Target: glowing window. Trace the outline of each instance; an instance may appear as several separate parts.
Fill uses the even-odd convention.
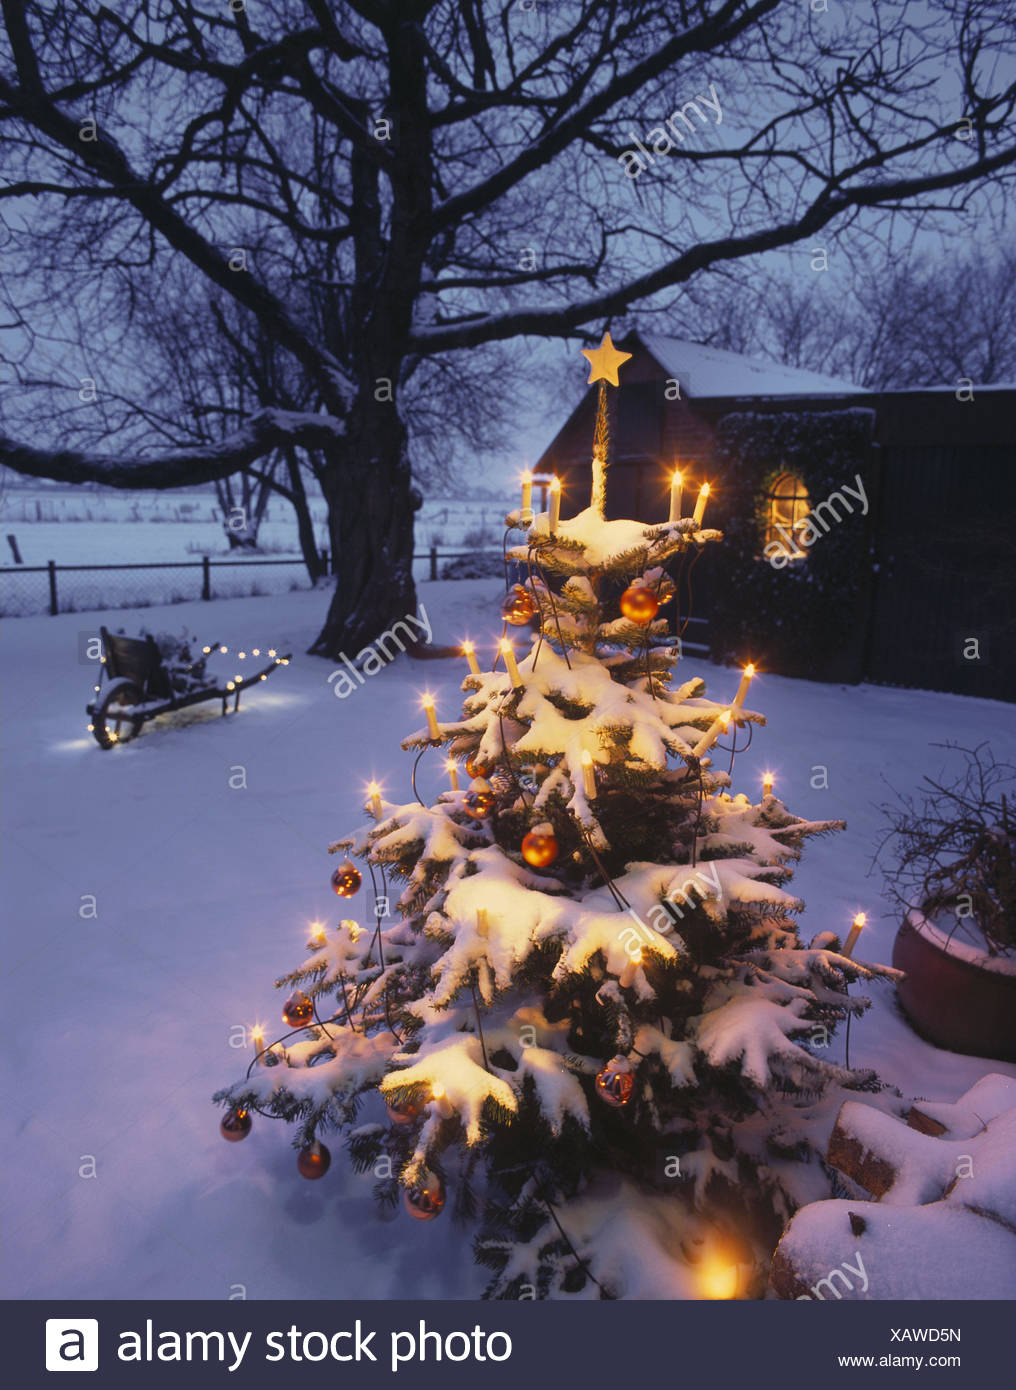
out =
[[[796,539],[797,532],[805,526],[810,509],[810,501],[807,490],[800,478],[792,473],[783,473],[776,478],[766,496],[766,513],[765,544],[776,542],[789,551],[791,560],[798,561],[806,558],[807,551],[800,548]]]

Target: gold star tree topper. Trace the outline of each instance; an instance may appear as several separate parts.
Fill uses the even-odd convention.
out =
[[[618,369],[622,364],[631,358],[632,354],[615,349],[610,334],[606,332],[598,349],[582,349],[582,355],[586,356],[590,364],[590,374],[587,385],[602,380],[619,387]]]

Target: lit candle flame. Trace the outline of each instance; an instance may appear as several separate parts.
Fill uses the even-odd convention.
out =
[[[515,657],[513,644],[506,638],[502,638],[499,644],[499,649],[504,657],[507,671],[513,687],[518,688],[522,683],[521,677]]]
[[[421,697],[421,704],[426,714],[430,739],[436,741],[440,739],[440,734],[435,715],[435,702],[433,694],[429,691],[425,691]]]
[[[528,524],[532,522],[532,473],[527,467],[521,474],[522,491],[521,512],[521,519],[523,523]]]
[[[699,1285],[703,1299],[718,1300],[727,1300],[736,1298],[738,1288],[738,1271],[736,1265],[727,1264],[714,1256],[705,1262],[699,1272]]]
[[[550,490],[548,525],[548,532],[550,536],[554,536],[560,519],[561,491],[560,479],[556,475],[551,479]]]
[[[475,654],[475,647],[473,642],[466,638],[461,644],[461,650],[467,661],[471,674],[476,675],[480,674],[478,665]]]
[[[841,954],[849,958],[866,923],[866,913],[859,912],[854,915],[851,927]]]

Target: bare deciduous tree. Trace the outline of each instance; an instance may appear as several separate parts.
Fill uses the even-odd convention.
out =
[[[666,296],[707,270],[882,216],[956,216],[1013,174],[1016,89],[1004,74],[1013,34],[1010,0],[931,0],[920,8],[888,0],[817,12],[798,0],[564,0],[552,6],[460,0],[285,0],[256,10],[204,0],[142,0],[85,14],[69,0],[2,0],[7,29],[1,80],[8,311],[15,354],[66,376],[68,346],[104,352],[104,376],[137,330],[120,305],[141,284],[148,295],[184,264],[197,302],[224,295],[293,365],[306,405],[266,405],[215,442],[138,453],[136,416],[121,446],[97,453],[83,428],[40,443],[4,438],[0,460],[24,473],[134,487],[172,487],[229,475],[278,451],[317,450],[339,583],[315,652],[353,651],[416,605],[410,565],[413,504],[403,393],[461,351],[530,334],[570,334]],[[708,131],[689,102],[711,90],[723,114]],[[653,156],[634,177],[634,144]]]
[[[814,277],[788,274],[740,275],[697,294],[669,315],[668,330],[719,347],[833,375],[873,390],[957,384],[964,380],[985,384],[1016,380],[1016,250],[1000,247],[932,258],[926,251],[901,261],[887,254],[851,272],[849,286],[815,288]]]

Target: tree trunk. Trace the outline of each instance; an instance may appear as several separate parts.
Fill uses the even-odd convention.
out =
[[[311,583],[315,584],[326,572],[323,558],[318,550],[315,538],[313,520],[296,449],[288,448],[284,452],[289,482],[290,499],[297,518],[299,544]]]
[[[391,20],[383,26],[389,50],[392,98],[389,108],[399,134],[390,169],[391,207],[387,245],[382,230],[382,202],[378,162],[354,142],[351,161],[355,211],[352,221],[355,274],[350,306],[357,346],[357,394],[348,417],[343,460],[327,477],[330,535],[338,582],[324,628],[310,651],[335,659],[343,652],[352,659],[396,621],[417,615],[413,567],[414,511],[406,433],[395,398],[402,371],[422,269],[430,241],[430,219],[434,178],[427,103],[427,52],[421,24],[391,8]]]
[[[343,447],[343,459],[327,471],[326,492],[336,588],[323,628],[309,652],[335,660],[344,652],[351,660],[397,620],[416,615],[417,605],[412,570],[414,514],[405,430],[393,401],[377,402],[371,385],[365,388],[349,417],[349,432]]]

